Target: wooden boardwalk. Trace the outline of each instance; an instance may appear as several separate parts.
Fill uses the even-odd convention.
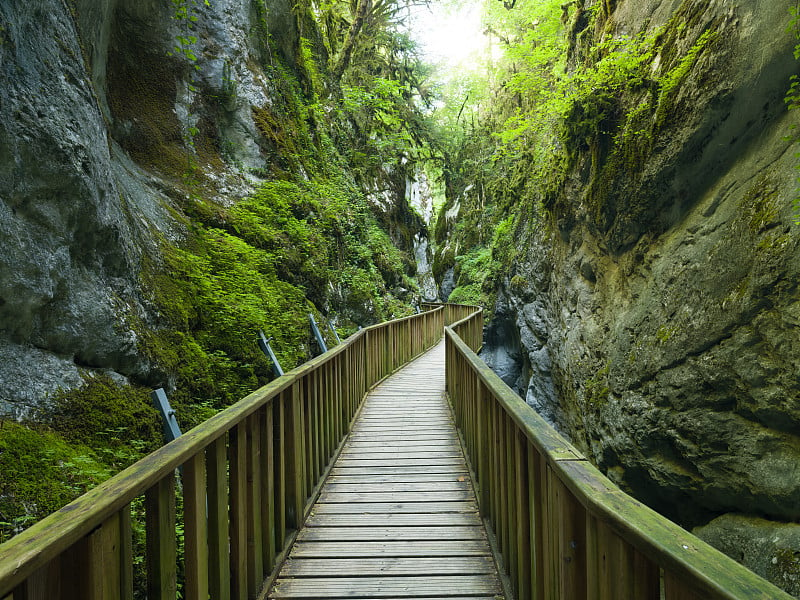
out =
[[[473,488],[444,394],[444,347],[442,343],[378,385],[370,394],[306,524],[270,592],[269,598],[358,598],[362,599],[445,598],[449,600],[502,597],[502,590],[492,554],[478,511]]]

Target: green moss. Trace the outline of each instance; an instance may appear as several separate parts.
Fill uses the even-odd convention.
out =
[[[660,326],[655,335],[656,338],[660,344],[664,344],[670,340],[678,331],[677,327],[664,325]]]
[[[57,510],[111,475],[111,470],[99,460],[88,447],[69,443],[57,434],[42,428],[34,428],[11,421],[0,421],[0,542],[5,541],[32,523]]]
[[[478,283],[472,283],[464,285],[458,286],[452,291],[447,300],[447,302],[458,304],[485,305],[486,301],[486,298],[482,291],[482,286]]]
[[[119,142],[137,161],[177,178],[185,171],[187,162],[180,125],[175,111],[176,83],[181,68],[177,61],[152,52],[148,47],[133,47],[124,52],[110,52],[107,72],[109,105],[119,132],[117,136]],[[121,42],[137,44],[137,37],[118,30],[113,33]],[[135,64],[128,59],[136,55]]]
[[[47,411],[40,420],[71,442],[78,444],[92,445],[100,439],[106,440],[104,446],[110,448],[121,448],[130,446],[131,441],[136,440],[143,454],[153,450],[162,444],[160,418],[152,403],[147,389],[126,385],[119,385],[105,375],[85,373],[83,385],[68,391],[59,391],[51,399]]]
[[[593,409],[598,410],[607,405],[610,393],[608,377],[610,370],[610,363],[607,363],[604,367],[600,369],[590,378],[584,383],[584,398],[587,405]]]

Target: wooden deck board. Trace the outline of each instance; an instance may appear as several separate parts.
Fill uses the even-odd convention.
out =
[[[353,526],[349,527],[337,526],[330,526],[308,527],[304,528],[297,538],[297,542],[316,541],[401,541],[418,540],[422,541],[431,539],[442,540],[486,540],[486,534],[484,529],[481,525],[469,526],[449,526],[399,526],[385,527]]]
[[[367,576],[426,575],[461,575],[496,574],[496,567],[492,558],[484,555],[474,557],[463,557],[457,561],[442,557],[416,558],[320,559],[303,559],[293,558],[288,560],[282,572],[283,578],[294,577]]]
[[[441,594],[486,594],[499,593],[500,587],[496,576],[488,575],[454,575],[450,576],[413,576],[371,577],[299,578],[278,579],[273,589],[272,598],[359,598],[387,594],[395,595],[399,598],[412,598],[426,595]]]
[[[443,349],[441,345],[383,382],[370,393],[338,459],[269,594],[269,598],[347,598],[393,600],[475,600],[495,598],[503,594],[495,564],[478,509],[473,488],[448,407],[444,398]]]
[[[311,515],[306,522],[306,527],[324,527],[328,526],[351,527],[390,526],[418,527],[427,526],[449,526],[480,525],[481,521],[477,512],[462,512],[458,513],[365,513]]]

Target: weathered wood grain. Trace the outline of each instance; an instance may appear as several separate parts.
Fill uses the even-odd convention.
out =
[[[478,515],[475,495],[449,408],[444,398],[443,356],[440,349],[395,374],[370,393],[329,477],[270,593],[269,598],[423,598],[494,595],[503,593],[482,520]]]
[[[453,540],[486,540],[486,533],[481,525],[469,526],[451,526],[395,526],[387,527],[365,526],[353,526],[349,527],[331,526],[305,527],[299,535],[296,543],[301,543],[309,541],[374,541]]]
[[[453,575],[455,576],[417,576],[338,578],[318,578],[278,579],[271,595],[272,598],[362,598],[379,596],[385,594],[395,595],[399,598],[411,598],[441,594],[498,594],[502,591],[496,576],[485,575],[471,576]]]
[[[363,576],[371,576],[375,575],[386,576],[409,575],[425,576],[436,575],[457,575],[496,574],[497,568],[492,558],[488,556],[476,556],[472,557],[461,557],[457,562],[448,557],[405,558],[391,557],[387,558],[331,559],[309,559],[291,558],[287,561],[281,574],[284,578],[295,577]]]

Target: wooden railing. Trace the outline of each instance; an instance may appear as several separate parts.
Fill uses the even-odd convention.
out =
[[[144,561],[147,599],[175,599],[179,582],[183,582],[182,598],[194,600],[237,600],[258,597],[273,577],[274,570],[304,520],[332,458],[336,454],[366,391],[388,374],[441,339],[446,309],[442,308],[364,329],[337,347],[281,377],[167,445],[0,546],[0,599],[132,599],[134,594],[134,562]],[[134,551],[134,527],[139,527],[130,507],[144,504],[147,535],[143,558]],[[181,469],[182,494],[176,492],[176,472]],[[182,511],[176,511],[176,500],[182,498]]]
[[[445,326],[451,326],[454,330],[469,346],[473,351],[478,352],[482,345],[483,331],[483,313],[479,306],[444,303],[421,303],[421,309],[427,311],[442,309],[444,311],[443,316]]]
[[[446,330],[447,390],[475,479],[481,513],[492,527],[517,600],[622,600],[626,599],[661,600],[739,599],[792,600],[789,595],[619,490],[496,376],[476,354],[475,331],[483,319],[478,309],[472,314]]]

